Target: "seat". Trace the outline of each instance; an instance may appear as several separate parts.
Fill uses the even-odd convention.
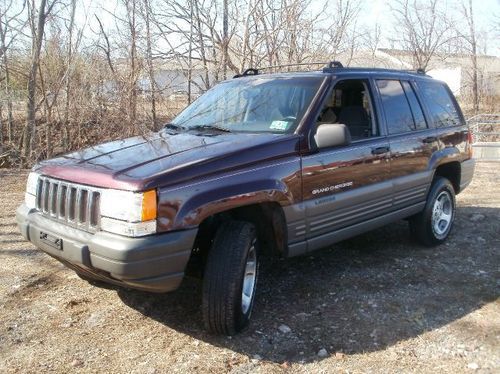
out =
[[[365,110],[361,105],[357,105],[343,107],[340,112],[338,122],[347,126],[350,132],[353,139],[365,138],[369,136],[370,127],[369,118]]]

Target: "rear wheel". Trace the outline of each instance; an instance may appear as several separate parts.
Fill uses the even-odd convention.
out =
[[[254,303],[259,264],[258,241],[255,226],[249,222],[237,221],[229,221],[222,224],[217,231],[212,247],[208,255],[204,276],[203,287],[203,302],[202,309],[205,326],[208,331],[217,334],[232,335],[242,330],[248,324]]]
[[[438,245],[444,242],[450,233],[455,215],[455,195],[453,187],[448,179],[441,177],[437,177],[432,184],[424,210],[410,219],[410,229],[413,237],[419,242],[427,246],[433,246]]]

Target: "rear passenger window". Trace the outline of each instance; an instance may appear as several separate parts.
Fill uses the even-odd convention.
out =
[[[381,97],[389,132],[391,134],[395,134],[407,132],[415,129],[415,125],[410,107],[401,83],[399,80],[377,80],[377,84]]]
[[[430,81],[419,81],[418,85],[423,95],[423,97],[427,105],[436,127],[446,127],[459,125],[461,122],[458,112],[448,90],[442,83]]]
[[[412,87],[408,81],[401,81],[408,100],[410,104],[411,110],[413,114],[413,118],[416,126],[416,130],[422,130],[427,128],[427,124],[421,107],[419,102]]]

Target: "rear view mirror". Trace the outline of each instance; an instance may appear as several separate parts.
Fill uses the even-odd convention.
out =
[[[315,136],[314,134],[314,139],[318,148],[325,148],[329,147],[346,145],[350,144],[351,140],[350,133],[346,125],[342,124],[321,124],[317,128]]]

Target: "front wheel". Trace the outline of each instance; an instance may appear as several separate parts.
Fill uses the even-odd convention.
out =
[[[233,335],[246,327],[249,321],[253,307],[258,276],[259,259],[258,252],[258,241],[255,226],[249,222],[237,221],[229,221],[223,223],[218,229],[214,239],[213,245],[208,255],[204,276],[202,309],[205,326],[208,331],[216,334]]]
[[[433,182],[426,204],[423,211],[410,219],[410,230],[414,239],[427,246],[435,246],[444,242],[448,236],[451,230],[455,215],[455,193],[453,187],[448,179],[441,177],[437,177]]]

